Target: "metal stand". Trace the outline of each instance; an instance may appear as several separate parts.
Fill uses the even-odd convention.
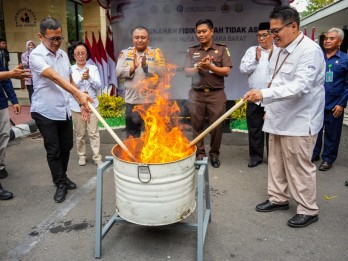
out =
[[[182,222],[173,224],[182,227],[194,228],[197,232],[197,261],[203,261],[203,248],[208,225],[211,220],[210,188],[209,183],[208,162],[208,158],[206,157],[200,161],[196,161],[195,164],[200,166],[198,171],[197,188],[198,192],[197,197],[197,223],[188,223]],[[129,223],[125,220],[116,214],[115,213],[103,228],[102,223],[103,183],[103,177],[106,169],[107,169],[113,164],[113,158],[108,155],[104,164],[97,168],[97,177],[96,200],[96,225],[95,258],[101,258],[101,244],[103,239],[114,225],[114,224]],[[205,212],[204,209],[204,197],[205,199]]]

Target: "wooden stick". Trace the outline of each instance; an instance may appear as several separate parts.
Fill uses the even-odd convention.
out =
[[[99,113],[93,106],[89,101],[88,104],[88,105],[91,110],[96,116],[101,123],[103,124],[106,129],[115,140],[120,146],[129,156],[132,160],[136,161],[135,157],[132,154],[129,150],[117,135],[110,127],[107,123],[101,116]]]
[[[245,101],[242,99],[229,110],[217,120],[203,132],[192,141],[189,144],[189,146],[193,146],[194,145],[199,141],[206,135],[216,127],[223,121],[228,117],[236,110],[240,107],[242,106]]]

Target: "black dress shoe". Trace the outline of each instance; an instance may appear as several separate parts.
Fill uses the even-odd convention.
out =
[[[263,162],[262,161],[262,160],[258,160],[260,161],[251,161],[248,163],[248,167],[253,168],[251,167],[255,167]]]
[[[273,203],[268,200],[264,201],[266,202],[261,203],[256,206],[256,211],[261,212],[270,212],[276,210],[288,210],[289,208],[289,204],[277,204]]]
[[[12,198],[13,197],[13,193],[10,192],[3,189],[3,188],[0,183],[0,200],[7,200]]]
[[[318,215],[313,215],[315,216],[301,214],[297,214],[287,222],[290,227],[299,227],[297,228],[305,227],[313,223],[318,221],[319,220]]]
[[[75,183],[73,182],[68,178],[66,184],[65,184],[67,189],[70,190],[76,189],[76,187],[77,187]]]
[[[325,161],[323,161],[319,167],[319,170],[322,171],[327,171],[327,170],[331,169],[332,165],[332,163],[329,163]]]
[[[65,199],[65,197],[67,193],[67,188],[65,184],[61,184],[57,187],[56,194],[55,192],[54,198],[55,202],[60,203],[64,201]]]
[[[5,168],[3,169],[1,169],[0,172],[0,179],[3,179],[7,177],[8,175],[8,173]]]
[[[221,163],[220,164],[220,160],[216,157],[217,158],[211,158],[211,163],[212,167],[217,168],[219,168]]]
[[[320,159],[319,155],[313,155],[311,159],[311,161],[312,163],[316,161],[320,160]]]

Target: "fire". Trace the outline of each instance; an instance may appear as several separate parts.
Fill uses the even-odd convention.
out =
[[[177,103],[169,100],[169,91],[171,78],[174,74],[176,67],[175,65],[168,64],[165,66],[161,67],[161,73],[150,75],[139,83],[143,95],[150,97],[155,96],[155,103],[148,106],[136,106],[135,109],[140,115],[144,121],[145,125],[145,130],[139,139],[130,139],[126,141],[126,146],[135,157],[137,162],[146,163],[161,163],[170,162],[182,159],[192,154],[195,148],[193,146],[189,146],[189,142],[181,130],[179,121],[180,109]],[[132,161],[126,153],[122,151],[121,158],[128,161]]]

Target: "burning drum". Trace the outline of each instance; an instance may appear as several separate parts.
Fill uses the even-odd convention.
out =
[[[126,161],[120,158],[122,151],[120,145],[115,145],[112,150],[115,182],[116,198],[116,210],[117,214],[129,222],[141,225],[154,226],[166,225],[178,222],[188,217],[194,211],[196,204],[196,179],[194,163],[195,159],[196,147],[192,154],[180,160],[166,163],[142,164],[134,162]],[[126,146],[128,141],[125,141]]]

